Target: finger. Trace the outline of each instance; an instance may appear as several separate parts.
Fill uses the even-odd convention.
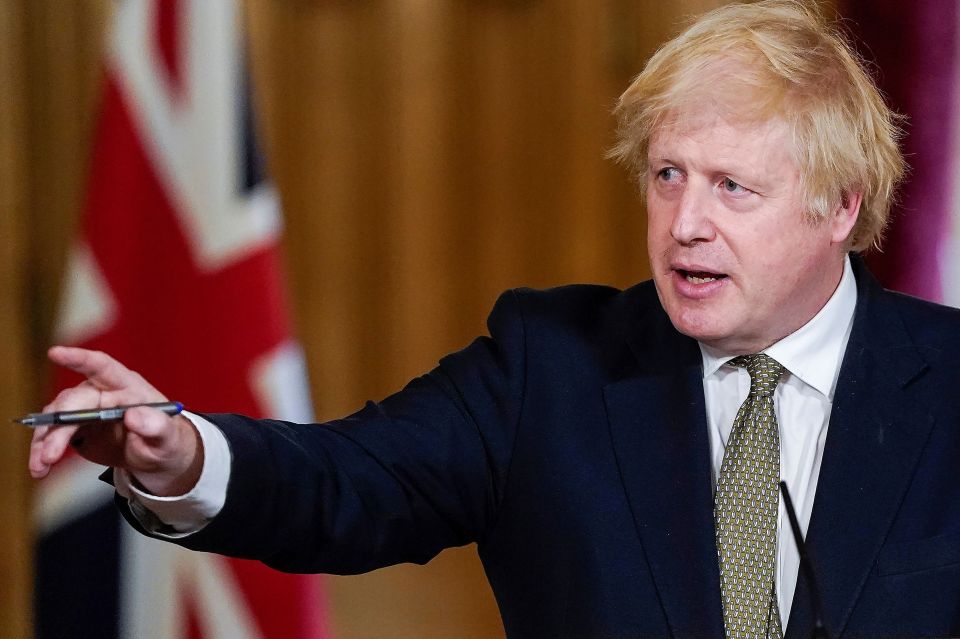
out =
[[[73,410],[97,407],[101,406],[101,391],[88,381],[86,380],[76,386],[62,390],[53,401],[46,405],[42,410],[44,412],[52,412],[68,410]]]
[[[57,426],[49,428],[48,434],[44,437],[41,452],[41,460],[48,465],[52,465],[60,461],[66,452],[69,445],[77,429],[77,426]]]
[[[149,386],[137,387],[136,389],[126,388],[119,390],[101,390],[87,379],[76,386],[61,391],[53,401],[43,407],[42,412],[53,412],[99,408],[111,408],[116,406],[161,401],[166,401],[164,397]]]
[[[127,368],[122,364],[105,353],[80,348],[61,346],[55,346],[48,350],[48,357],[55,363],[67,367],[89,378],[82,383],[101,392],[99,401],[91,406],[110,407],[117,405],[165,401],[165,397],[160,393],[139,374]]]
[[[58,426],[54,427],[41,427],[34,433],[31,443],[28,467],[33,477],[40,478],[46,475],[52,466],[62,459],[77,428],[72,426]]]
[[[32,476],[37,479],[44,477],[49,471],[49,465],[42,460],[42,456],[43,442],[49,427],[44,426],[35,429],[32,436],[29,453],[28,464],[28,468]]]
[[[48,357],[52,362],[70,369],[85,376],[97,387],[103,389],[111,389],[122,388],[142,378],[105,353],[80,348],[63,346],[54,346],[48,350]]]

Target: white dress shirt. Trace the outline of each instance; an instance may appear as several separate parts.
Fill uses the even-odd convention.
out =
[[[774,394],[774,406],[780,433],[781,478],[786,482],[796,510],[801,530],[806,535],[817,485],[832,404],[842,359],[850,334],[857,297],[856,285],[849,260],[846,259],[840,284],[825,306],[804,326],[763,351],[788,370]],[[714,488],[719,475],[726,446],[737,412],[749,394],[750,378],[746,369],[726,365],[733,355],[726,355],[701,344],[708,425],[710,437]],[[790,613],[799,567],[799,556],[781,498],[778,516],[776,579],[778,602],[784,630]]]
[[[802,531],[806,534],[816,488],[833,398],[842,358],[851,330],[857,293],[850,262],[846,259],[840,284],[826,305],[807,324],[764,351],[788,370],[773,396],[781,441],[781,476],[786,482],[793,498]],[[178,538],[198,531],[220,511],[224,504],[230,475],[231,455],[228,443],[220,430],[206,419],[190,413],[183,413],[198,428],[204,449],[204,464],[198,484],[187,494],[175,497],[156,497],[137,488],[124,470],[114,470],[117,492],[129,500],[132,511],[146,529],[163,537]],[[747,370],[726,365],[732,357],[701,344],[706,405],[711,447],[714,486],[719,474],[726,445],[736,414],[749,392],[750,380]],[[777,558],[777,593],[784,630],[790,612],[799,566],[799,558],[781,499],[778,517]]]

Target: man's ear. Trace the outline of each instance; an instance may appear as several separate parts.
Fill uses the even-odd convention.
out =
[[[848,191],[842,193],[839,202],[834,209],[830,217],[831,231],[831,240],[837,244],[843,244],[848,241],[858,218],[860,207],[862,203],[862,192],[852,192]]]

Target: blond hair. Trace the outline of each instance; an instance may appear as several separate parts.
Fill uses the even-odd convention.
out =
[[[829,25],[815,4],[789,0],[767,0],[751,4],[729,4],[706,14],[658,50],[620,98],[615,110],[619,122],[617,142],[609,155],[630,167],[643,188],[647,171],[649,142],[655,130],[707,100],[741,118],[782,118],[790,127],[805,205],[811,216],[824,218],[850,194],[863,193],[859,217],[848,241],[849,250],[861,251],[879,243],[888,218],[895,191],[907,168],[898,147],[900,117],[888,108],[856,53],[839,32]]]

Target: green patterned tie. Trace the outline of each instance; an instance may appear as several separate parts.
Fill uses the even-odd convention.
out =
[[[715,499],[715,514],[725,629],[727,639],[783,638],[774,584],[775,574],[776,528],[779,499],[778,484],[780,477],[780,445],[778,427],[774,411],[773,394],[785,368],[764,353],[736,357],[728,364],[747,369],[751,379],[749,395],[740,408],[727,443],[718,480]]]

